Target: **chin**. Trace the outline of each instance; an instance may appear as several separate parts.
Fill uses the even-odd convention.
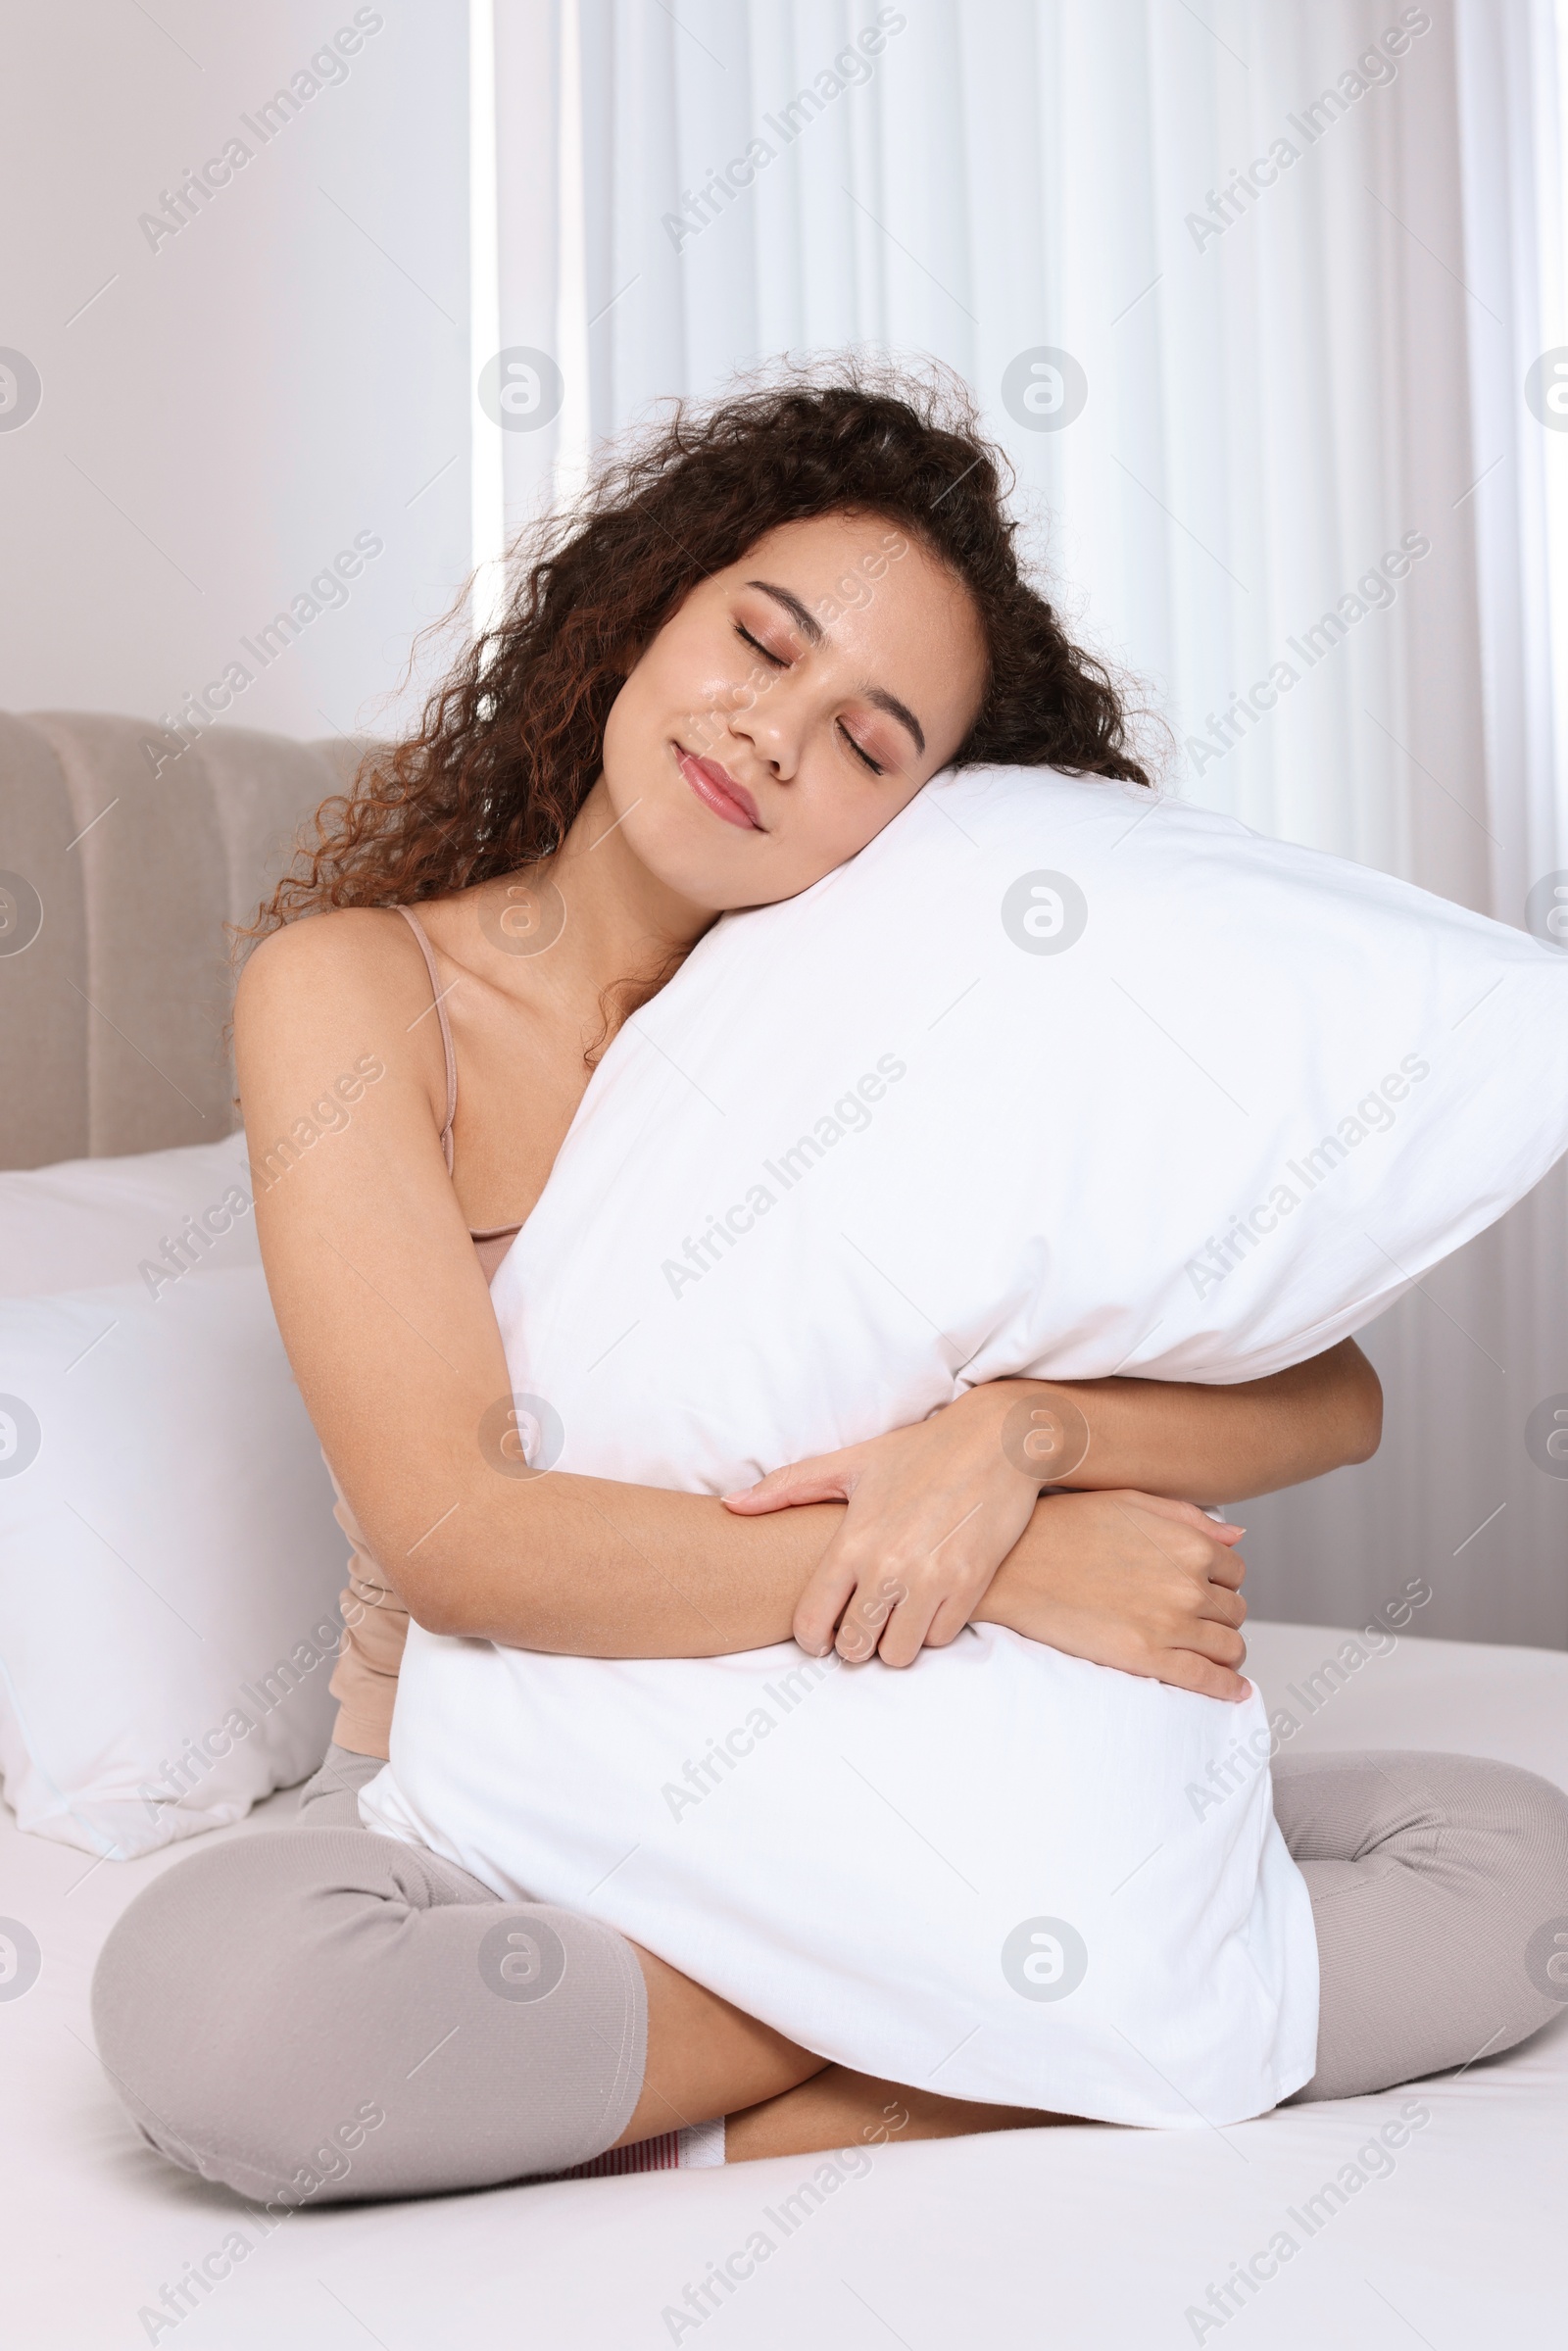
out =
[[[661,808],[645,826],[638,822],[647,809],[632,812],[621,827],[627,846],[642,866],[663,887],[696,906],[716,913],[744,901],[746,860],[736,857],[727,842],[708,837],[720,829],[716,821],[695,807],[689,819],[685,810]]]

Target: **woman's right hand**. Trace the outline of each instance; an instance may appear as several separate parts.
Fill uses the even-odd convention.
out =
[[[1214,1697],[1240,1702],[1251,1692],[1239,1671],[1247,1652],[1240,1629],[1247,1612],[1240,1591],[1246,1566],[1235,1546],[1244,1530],[1215,1522],[1192,1504],[1130,1491],[1056,1493],[1046,1496],[973,1613],[973,1622],[993,1622],[1069,1654]]]

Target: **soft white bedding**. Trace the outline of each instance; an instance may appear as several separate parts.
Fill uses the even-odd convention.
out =
[[[266,2237],[235,2197],[169,2169],[141,2146],[92,2056],[86,2003],[92,1963],[112,1919],[175,1851],[118,1866],[21,1836],[0,1813],[0,1911],[28,1923],[42,1946],[43,1971],[24,1998],[0,2005],[1,2339],[23,2351],[127,2351],[152,2339],[137,2311],[236,2231],[252,2249],[211,2296],[157,2341],[194,2351],[345,2351],[376,2339],[389,2351],[513,2341],[603,2351],[702,2340],[706,2351],[859,2351],[900,2338],[913,2351],[965,2343],[1052,2343],[1066,2351],[1148,2351],[1229,2335],[1242,2351],[1380,2351],[1424,2340],[1436,2351],[1554,2341],[1568,2301],[1568,2016],[1521,2049],[1419,2087],[1428,2118],[1392,2161],[1356,2166],[1366,2184],[1322,2196],[1410,2093],[1280,2112],[1224,2131],[1170,2134],[1087,2126],[867,2152],[827,2194],[808,2161],[514,2189],[379,2208],[302,2211]],[[1292,1750],[1406,1745],[1492,1754],[1568,1784],[1568,1655],[1400,1639],[1304,1719]],[[1251,1666],[1271,1699],[1335,1656],[1343,1636],[1325,1628],[1254,1626]],[[700,2328],[676,2334],[664,2315],[707,2271],[760,2230],[773,2251]],[[1285,2229],[1298,2249],[1224,2326],[1200,2332],[1186,2314]],[[284,1794],[224,1836],[266,1835],[293,1810]],[[1315,2203],[1323,2218],[1310,2237],[1286,2216]]]

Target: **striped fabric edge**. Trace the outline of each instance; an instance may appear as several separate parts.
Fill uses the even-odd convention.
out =
[[[560,2179],[570,2180],[637,2174],[680,2168],[680,2131],[670,2131],[639,2142],[608,2150],[597,2157],[555,2176]]]

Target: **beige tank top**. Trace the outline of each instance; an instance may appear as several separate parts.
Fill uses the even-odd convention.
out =
[[[328,1461],[336,1497],[334,1516],[353,1546],[346,1590],[340,1594],[345,1636],[329,1688],[340,1703],[332,1740],[351,1752],[386,1759],[398,1679],[410,1618],[389,1577],[372,1557]],[[452,1036],[434,957],[422,925],[411,907],[399,906],[420,947],[429,973],[445,1056],[447,1112],[440,1138],[449,1174],[454,1166],[453,1126],[457,1102],[457,1067]],[[481,1269],[488,1285],[520,1228],[515,1225],[469,1232]]]

